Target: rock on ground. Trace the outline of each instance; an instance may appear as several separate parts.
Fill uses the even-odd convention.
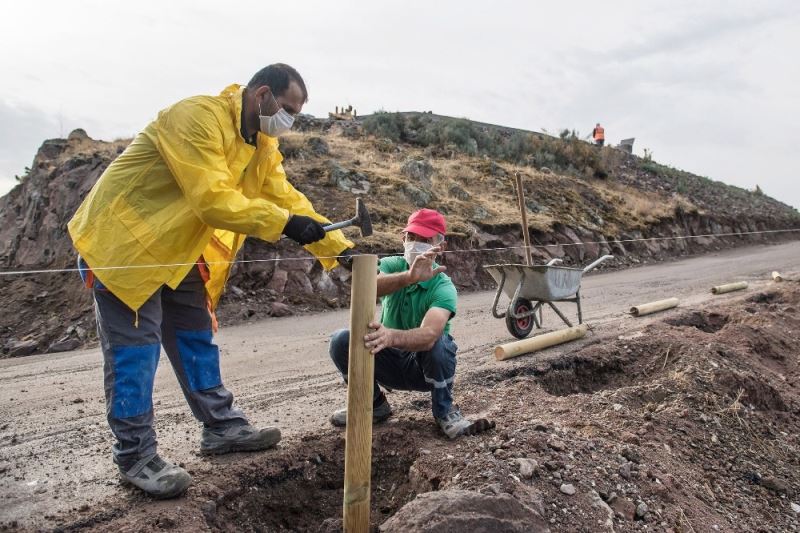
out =
[[[549,530],[542,517],[534,510],[507,494],[491,496],[465,490],[447,490],[422,494],[399,510],[395,515],[380,526],[380,532],[402,532],[406,533],[425,532],[447,533],[532,532],[544,532]]]

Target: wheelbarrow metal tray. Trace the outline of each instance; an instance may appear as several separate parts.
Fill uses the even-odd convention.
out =
[[[513,298],[524,272],[525,276],[518,295],[532,301],[556,301],[575,296],[579,289],[583,270],[574,268],[550,265],[542,265],[532,266],[517,264],[499,264],[497,265],[487,265],[483,267],[502,288],[508,298]],[[503,274],[505,273],[505,283],[501,283]]]

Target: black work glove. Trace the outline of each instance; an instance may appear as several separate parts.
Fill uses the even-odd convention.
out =
[[[310,217],[301,215],[292,215],[284,228],[282,233],[291,239],[302,245],[307,245],[323,239],[326,235],[324,228],[320,223]]]
[[[338,262],[341,266],[349,271],[352,271],[353,260],[354,256],[359,254],[353,249],[344,249],[337,257]]]

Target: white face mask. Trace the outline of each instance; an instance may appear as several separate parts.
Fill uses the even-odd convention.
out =
[[[267,135],[273,137],[277,137],[289,131],[294,123],[294,117],[285,110],[286,109],[281,108],[273,115],[269,116],[261,114],[261,103],[259,103],[259,108],[260,130]],[[274,101],[274,96],[270,95]],[[276,105],[277,107],[277,101],[275,101]]]
[[[415,258],[433,248],[433,245],[424,242],[412,241],[404,241],[404,258],[410,267],[413,263]]]

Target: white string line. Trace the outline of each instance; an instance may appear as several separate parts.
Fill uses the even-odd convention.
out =
[[[617,239],[611,240],[531,245],[526,248],[535,249],[540,249],[563,246],[584,246],[592,244],[607,244],[670,240],[694,239],[712,237],[742,236],[747,235],[775,233],[800,232],[800,228],[790,228],[792,229],[770,230],[678,236],[629,239]],[[224,265],[291,261],[315,261],[321,259],[336,259],[340,256],[321,256],[319,257],[289,257],[277,258],[206,262],[207,265]],[[125,265],[90,268],[91,271],[182,267],[194,265],[196,261],[191,262],[162,264],[136,265]],[[0,271],[0,276],[2,276],[79,272],[85,269],[73,268],[26,270],[12,271]],[[442,251],[440,254],[477,253],[525,249],[526,245],[486,248],[478,248]],[[397,253],[382,253],[378,254],[354,254],[350,257],[365,255],[375,255],[382,257],[398,255]]]

